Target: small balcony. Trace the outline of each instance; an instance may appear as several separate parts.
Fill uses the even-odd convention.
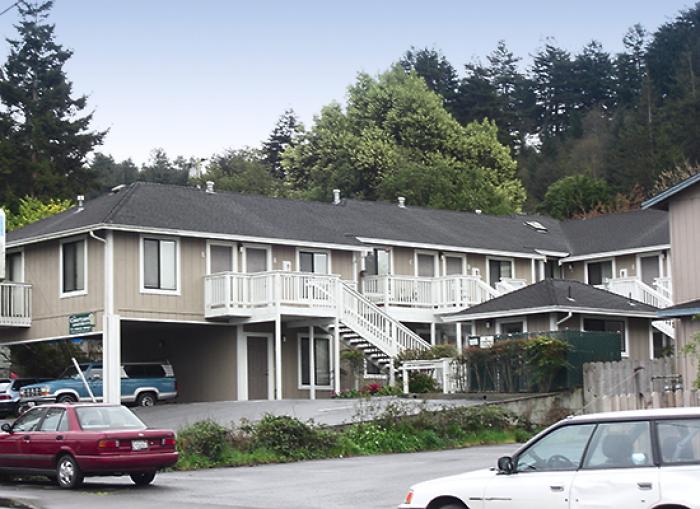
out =
[[[657,278],[654,282],[653,287],[634,277],[621,277],[617,278],[607,279],[604,284],[598,286],[601,288],[625,297],[633,299],[658,308],[666,308],[673,304],[670,278]]]
[[[275,271],[257,273],[243,273],[225,272],[205,276],[204,283],[205,317],[211,319],[233,317],[249,317],[278,311],[287,314],[322,316],[335,316],[337,312],[338,294],[340,278],[334,275],[323,275],[297,272]]]
[[[11,327],[31,327],[32,310],[31,306],[32,302],[32,285],[25,283],[10,282],[0,283],[0,327],[6,328]]]

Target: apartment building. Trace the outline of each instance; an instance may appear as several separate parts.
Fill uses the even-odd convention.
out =
[[[105,398],[118,401],[120,361],[170,360],[176,371],[182,401],[305,398],[325,397],[352,384],[350,371],[340,363],[340,350],[352,345],[365,351],[368,377],[394,377],[391,359],[404,349],[425,348],[444,341],[462,346],[469,337],[489,332],[467,311],[521,294],[545,279],[578,280],[577,293],[594,290],[602,303],[579,311],[580,320],[563,321],[569,309],[548,308],[546,321],[521,320],[520,331],[556,327],[620,332],[624,354],[648,358],[659,353],[675,334],[671,324],[657,318],[655,309],[672,305],[671,258],[666,211],[650,210],[605,216],[583,221],[556,221],[548,217],[518,215],[503,217],[413,207],[401,199],[395,204],[342,199],[339,192],[327,203],[272,198],[188,187],[140,183],[115,188],[112,192],[7,235],[7,279],[0,288],[0,342],[7,344],[64,339],[103,341]],[[493,320],[495,334],[518,332],[507,311]]]

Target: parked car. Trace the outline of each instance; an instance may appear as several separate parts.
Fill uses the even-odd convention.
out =
[[[28,385],[39,383],[44,381],[44,379],[34,378],[17,378],[15,379],[5,378],[0,380],[0,418],[4,418],[18,414],[20,399],[20,389]]]
[[[51,404],[33,408],[24,413],[12,424],[7,423],[2,425],[0,436],[0,471],[9,474],[43,474],[55,479],[61,488],[76,488],[87,476],[112,476],[129,475],[136,485],[143,486],[152,483],[158,470],[174,465],[178,459],[174,432],[170,430],[147,429],[144,423],[127,408],[120,405],[92,404]]]
[[[171,364],[166,363],[126,363],[122,364],[121,381],[122,403],[134,403],[139,406],[152,406],[160,401],[171,400],[177,397],[177,384]],[[92,401],[89,394],[75,367],[71,366],[65,370],[62,376],[58,379],[26,386],[21,391],[21,404],[33,404],[50,402],[67,403],[82,401]],[[100,402],[103,394],[102,367],[100,363],[81,364],[80,368],[96,399]]]
[[[520,448],[514,455],[500,458],[497,467],[420,483],[412,487],[400,509],[478,509],[566,508],[587,509],[608,507],[618,509],[648,509],[653,508],[700,509],[700,412],[700,408],[639,411],[615,412],[568,418],[547,429]]]

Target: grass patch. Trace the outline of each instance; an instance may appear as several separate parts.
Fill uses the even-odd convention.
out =
[[[512,413],[495,406],[462,407],[430,411],[425,409],[417,413],[398,403],[392,403],[378,413],[364,412],[363,421],[340,428],[325,427],[290,417],[268,415],[256,423],[243,422],[237,426],[226,427],[211,421],[201,421],[182,430],[178,435],[179,461],[175,468],[179,470],[191,470],[218,467],[245,466],[305,460],[451,449],[480,445],[522,442],[532,436],[533,430],[529,424],[521,421]]]

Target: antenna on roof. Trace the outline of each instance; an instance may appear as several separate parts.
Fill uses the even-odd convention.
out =
[[[77,211],[79,211],[83,210],[84,206],[84,195],[78,195],[77,198]]]

